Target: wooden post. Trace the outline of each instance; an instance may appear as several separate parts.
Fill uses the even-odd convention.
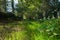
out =
[[[6,10],[7,14],[8,13],[13,11],[12,6],[12,1],[10,0],[6,0],[6,6],[5,4]]]

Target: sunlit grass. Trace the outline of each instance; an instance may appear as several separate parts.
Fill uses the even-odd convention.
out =
[[[17,21],[17,22],[12,22],[12,23],[9,23],[4,25],[0,25],[0,31],[2,31],[2,33],[4,33],[4,34],[1,34],[1,35],[5,35],[5,36],[3,36],[4,37],[4,40],[60,40],[60,30],[59,29],[60,29],[60,19],[42,20],[42,21]],[[4,28],[4,26],[10,29],[6,29],[6,28]],[[10,28],[11,27],[11,28]],[[2,30],[3,30],[3,31]],[[9,31],[10,31],[10,32]],[[6,32],[6,33],[5,33]]]
[[[24,31],[19,31],[17,32],[13,32],[9,35],[5,37],[5,40],[24,40],[26,36],[26,32]]]

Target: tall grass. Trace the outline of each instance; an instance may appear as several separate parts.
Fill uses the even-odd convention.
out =
[[[2,27],[1,26],[3,26],[3,25],[0,25],[1,28],[0,28],[0,30],[2,33],[0,33],[0,35],[3,35],[2,37],[0,36],[1,37],[1,40],[60,40],[60,19],[42,20],[42,21],[18,21],[18,22],[8,23],[8,24],[5,24],[5,26],[6,28]],[[6,28],[8,28],[6,29]],[[2,34],[2,33],[4,33]],[[10,32],[9,32],[10,31]],[[5,36],[4,36],[5,35]]]

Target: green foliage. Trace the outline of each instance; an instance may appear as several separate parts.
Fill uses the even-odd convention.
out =
[[[0,24],[0,35],[1,39],[4,40],[60,40],[60,19],[53,19],[49,20],[45,20],[31,21],[32,20],[28,21],[26,20],[13,22],[11,23],[4,24],[2,27]],[[49,9],[48,2],[47,0],[19,0],[19,4],[17,5],[18,7],[16,10],[18,11],[17,15],[18,13],[18,16],[23,16],[24,18],[25,19],[30,17],[34,18],[38,16],[38,13],[43,13],[47,11]],[[1,6],[1,5],[0,4],[0,6]],[[3,37],[1,37],[1,36],[2,36]]]
[[[36,16],[36,13],[37,15],[39,10],[41,13],[41,7],[42,3],[41,0],[19,0],[19,4],[17,6],[19,7],[15,10],[17,10],[19,16],[22,15],[26,17],[27,18],[30,16],[32,16],[32,18]],[[34,14],[35,14],[35,15],[34,16]]]
[[[51,20],[45,20],[45,21],[41,23],[37,21],[38,22],[30,22],[32,23],[28,25],[28,32],[31,38],[30,40],[60,40],[59,36],[60,38],[60,29],[59,31],[60,23],[60,19],[53,19]]]
[[[0,25],[0,31],[1,33],[0,32],[1,36],[0,36],[2,40],[60,40],[60,19],[42,20],[42,21],[27,21],[27,20],[24,20],[24,21],[12,22],[12,23],[9,23],[4,25]],[[2,37],[1,37],[2,36]]]

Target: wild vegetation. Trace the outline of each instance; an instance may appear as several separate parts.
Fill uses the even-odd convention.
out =
[[[60,1],[58,0],[16,0],[14,1],[14,0],[0,0],[0,40],[60,40]],[[17,2],[16,4],[15,1]]]
[[[52,20],[48,20],[34,21],[18,21],[12,22],[10,23],[11,22],[3,24],[1,22],[0,29],[0,40],[60,40],[60,19],[50,19]]]

